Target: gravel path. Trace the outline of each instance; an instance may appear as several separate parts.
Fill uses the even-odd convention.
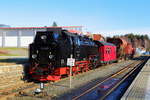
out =
[[[134,62],[133,60],[129,60],[127,61],[122,62],[115,64],[108,65],[106,66],[102,66],[94,70],[89,71],[82,74],[76,75],[77,76],[73,77],[72,82],[72,87],[70,90],[69,85],[69,78],[66,78],[58,82],[53,83],[49,83],[49,85],[45,87],[45,91],[47,91],[47,93],[51,96],[48,98],[30,97],[31,96],[15,97],[8,100],[50,100],[50,98],[52,98],[58,100],[71,100],[72,97],[79,94],[81,92],[85,90],[89,87],[91,87],[89,83],[95,81],[96,84],[97,80],[97,79],[101,79],[101,80],[116,72],[121,69],[127,65],[132,64],[130,63]],[[29,94],[31,94],[34,92],[30,91],[29,90]]]

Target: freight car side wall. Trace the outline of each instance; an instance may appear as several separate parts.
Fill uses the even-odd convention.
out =
[[[100,59],[101,63],[105,62],[109,62],[117,60],[116,59],[116,47],[115,46],[111,46],[107,45],[108,46],[104,45],[106,46],[100,46],[99,50],[100,54]]]

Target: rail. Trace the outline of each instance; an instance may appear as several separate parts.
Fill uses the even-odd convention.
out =
[[[111,75],[102,81],[97,84],[91,88],[90,88],[79,95],[72,98],[74,99],[71,100],[78,100],[79,99],[90,92],[95,89],[102,84],[107,81],[113,78],[118,76],[119,75],[125,72],[130,68],[133,68],[130,73],[131,73],[135,70],[132,70],[138,68],[137,65],[141,64],[146,61],[143,59],[142,61],[136,61],[129,65],[128,65],[115,73]],[[114,87],[113,89],[110,89],[112,90],[106,93],[106,94],[102,96],[100,100],[102,100],[116,88],[115,87],[117,87],[119,85],[118,83],[118,85]],[[126,77],[127,78],[129,74],[128,75],[124,77],[124,79],[123,78],[121,82],[120,80],[120,84]]]

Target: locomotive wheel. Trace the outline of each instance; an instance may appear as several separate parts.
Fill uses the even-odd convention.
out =
[[[92,64],[87,65],[89,66],[89,70],[92,70]]]
[[[76,72],[73,72],[73,76],[77,75],[78,73],[78,71],[74,71]]]

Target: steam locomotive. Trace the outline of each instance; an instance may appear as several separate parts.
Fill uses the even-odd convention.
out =
[[[37,32],[35,37],[34,42],[29,45],[29,60],[30,64],[29,69],[29,75],[32,80],[45,81],[54,81],[59,80],[64,76],[68,76],[70,72],[70,68],[67,64],[67,59],[71,57],[69,56],[72,55],[75,60],[75,66],[72,67],[72,74],[74,75],[83,72],[93,69],[99,65],[100,64],[109,63],[113,62],[117,60],[116,55],[116,46],[113,44],[105,42],[93,40],[85,36],[82,36],[75,33],[71,33],[66,30],[64,30],[60,28],[52,28],[45,31]]]

